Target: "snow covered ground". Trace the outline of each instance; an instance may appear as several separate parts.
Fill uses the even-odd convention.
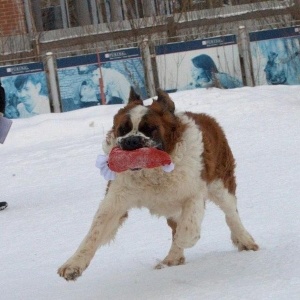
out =
[[[167,254],[171,241],[171,233],[164,219],[152,217],[146,210],[132,210],[128,220],[120,230],[114,242],[98,251],[90,266],[76,282],[67,282],[56,274],[58,268],[76,249],[88,230],[95,211],[105,192],[106,183],[95,166],[96,157],[101,151],[101,144],[106,132],[112,125],[112,117],[121,106],[109,106],[97,107],[60,114],[41,115],[30,119],[15,120],[4,145],[0,145],[1,172],[0,177],[1,201],[8,201],[9,207],[0,213],[0,300],[58,300],[141,299],[145,300],[204,299],[209,300],[254,299],[291,300],[300,298],[300,91],[300,86],[262,86],[253,88],[247,87],[233,90],[205,89],[180,92],[171,95],[177,106],[177,110],[188,110],[196,112],[205,112],[215,117],[224,128],[237,162],[238,206],[243,223],[254,237],[261,248],[259,252],[239,252],[232,246],[223,214],[213,203],[208,203],[202,229],[202,237],[195,247],[186,250],[186,264],[182,266],[153,270],[154,265]]]

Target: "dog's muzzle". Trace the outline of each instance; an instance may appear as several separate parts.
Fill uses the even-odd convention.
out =
[[[128,151],[137,149],[145,147],[151,147],[156,148],[160,150],[164,150],[162,142],[155,141],[150,138],[143,136],[136,135],[132,135],[132,136],[125,137],[123,138],[119,138],[118,142],[117,143],[120,148],[124,150],[128,150]]]
[[[120,142],[120,147],[124,150],[133,150],[141,148],[146,146],[145,139],[144,137],[138,136],[128,136],[130,137],[123,138]]]

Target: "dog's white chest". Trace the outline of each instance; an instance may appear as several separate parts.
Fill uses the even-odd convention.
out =
[[[181,212],[181,208],[184,202],[188,199],[196,196],[203,188],[199,170],[191,173],[191,169],[180,166],[175,166],[175,170],[170,173],[166,173],[158,168],[150,170],[129,171],[120,178],[118,184],[122,184],[126,189],[126,193],[129,193],[125,200],[132,202],[132,206],[139,207],[147,207],[151,213],[160,216],[170,216],[175,215]]]

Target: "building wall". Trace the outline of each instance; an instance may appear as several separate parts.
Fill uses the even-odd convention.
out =
[[[0,0],[0,36],[5,36],[22,34],[26,33],[26,27],[24,9],[24,5],[22,0]]]

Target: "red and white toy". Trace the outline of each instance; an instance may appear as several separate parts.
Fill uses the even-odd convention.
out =
[[[153,168],[157,167],[171,164],[171,159],[168,153],[162,151],[155,148],[141,148],[133,150],[127,151],[116,147],[111,150],[108,159],[108,167],[113,171],[118,172],[122,172],[131,169],[135,170],[133,169]]]
[[[123,172],[127,170],[135,170],[147,168],[154,168],[162,166],[163,170],[166,172],[170,172],[174,169],[174,165],[171,160],[169,154],[161,150],[154,148],[141,148],[134,150],[126,151],[128,150],[123,150],[118,147],[114,147],[111,151],[108,157],[104,155],[99,155],[96,162],[96,166],[100,169],[102,175],[108,180],[113,180],[115,177],[115,172],[118,173]]]

